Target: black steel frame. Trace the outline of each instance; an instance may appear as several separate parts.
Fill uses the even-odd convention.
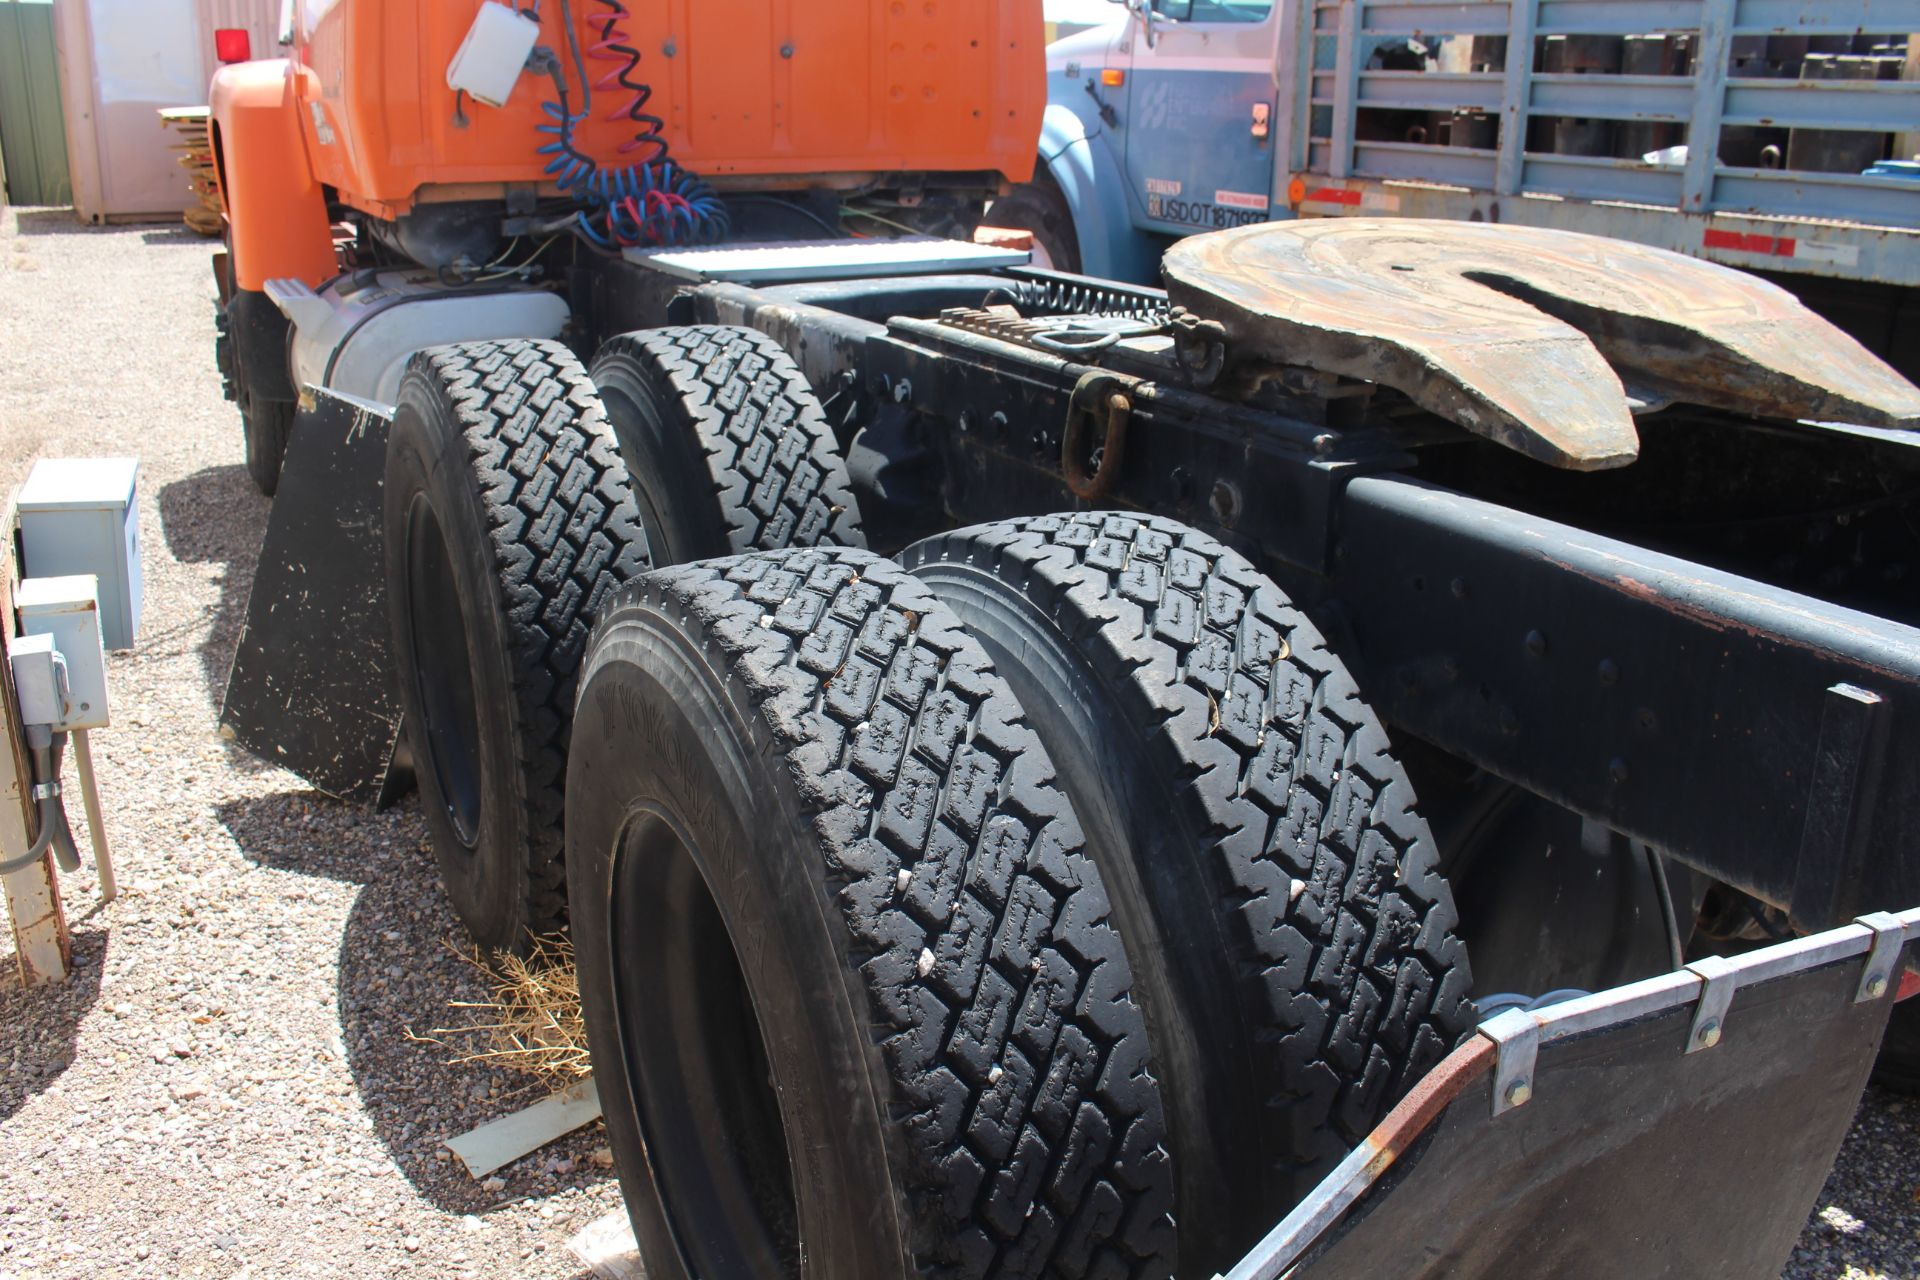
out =
[[[1388,724],[1780,908],[1803,930],[1824,929],[1876,908],[1920,903],[1920,771],[1902,763],[1920,760],[1920,629],[1416,479],[1418,449],[1461,438],[1444,423],[1329,397],[1325,385],[1273,390],[1253,409],[1165,379],[1134,381],[1119,367],[1135,408],[1117,484],[1100,505],[1154,511],[1198,526],[1248,552],[1327,627]],[[1030,272],[768,287],[686,283],[624,263],[596,275],[589,306],[600,335],[667,322],[747,325],[776,337],[800,362],[847,435],[855,464],[907,532],[933,521],[968,523],[1081,506],[1066,489],[1061,447],[1075,388],[1093,367],[1031,345],[939,321],[942,309],[1043,296],[1067,310],[1151,312],[1166,305],[1160,293]]]

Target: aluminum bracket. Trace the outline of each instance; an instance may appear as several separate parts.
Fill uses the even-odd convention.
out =
[[[1896,969],[1906,938],[1906,929],[1900,917],[1884,911],[1857,917],[1855,923],[1872,931],[1873,938],[1855,998],[1856,1003],[1882,998],[1895,987]]]
[[[1686,966],[1687,971],[1698,975],[1703,982],[1688,1037],[1686,1052],[1692,1053],[1715,1047],[1722,1039],[1728,1009],[1739,984],[1739,967],[1725,957],[1709,956]]]
[[[1494,1043],[1497,1052],[1494,1083],[1492,1113],[1497,1116],[1524,1104],[1532,1097],[1541,1033],[1540,1025],[1534,1015],[1524,1010],[1514,1009],[1502,1013],[1480,1025],[1479,1033]]]

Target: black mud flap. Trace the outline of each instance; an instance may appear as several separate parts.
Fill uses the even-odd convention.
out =
[[[1854,1114],[1901,982],[1907,945],[1920,937],[1920,910],[1867,917],[1854,925],[1539,1010],[1501,1014],[1433,1071],[1332,1174],[1233,1271],[1226,1280],[1509,1280],[1516,1277],[1778,1277],[1814,1205]]]
[[[252,752],[305,778],[322,792],[359,803],[384,804],[404,789],[407,773],[399,752],[401,713],[395,692],[384,591],[382,524],[384,470],[391,411],[366,401],[310,388],[304,392],[293,428],[220,718],[221,730]]]

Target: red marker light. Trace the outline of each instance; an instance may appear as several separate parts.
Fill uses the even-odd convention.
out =
[[[246,29],[234,28],[224,28],[214,31],[216,55],[220,63],[229,64],[247,61],[251,59],[250,34]]]

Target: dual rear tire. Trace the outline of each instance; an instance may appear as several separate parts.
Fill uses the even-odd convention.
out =
[[[399,693],[436,858],[454,911],[483,948],[517,950],[565,922],[563,794],[578,674],[590,629],[617,587],[652,568],[746,549],[860,542],[859,515],[827,423],[790,357],[757,332],[706,327],[655,331],[614,340],[595,369],[611,379],[605,400],[585,367],[559,343],[525,340],[468,343],[420,352],[404,376],[389,441],[385,491],[386,582]]]
[[[600,625],[582,689],[568,808],[573,933],[600,1097],[648,1275],[666,1280],[697,1276],[1168,1276],[1176,1271],[1162,1105],[1126,955],[1109,920],[1105,889],[1042,748],[976,642],[922,584],[865,552],[749,555],[656,573],[627,590]]]
[[[1128,516],[1053,516],[943,535],[891,562],[827,544],[859,541],[859,514],[826,419],[789,358],[761,334],[703,327],[632,335],[608,344],[589,373],[554,343],[480,343],[422,353],[408,369],[388,451],[387,569],[403,700],[434,844],[453,906],[484,946],[513,948],[570,920],[603,1106],[638,1238],[652,1275],[1169,1276],[1226,1270],[1472,1022],[1465,966],[1424,826],[1377,723],[1311,627],[1247,561],[1180,525]]]
[[[939,537],[903,553],[911,578],[872,556],[752,555],[653,575],[625,590],[599,629],[583,688],[567,819],[575,943],[607,1121],[650,1275],[729,1274],[712,1241],[803,1241],[810,1274],[885,1275],[1205,1275],[1226,1270],[1473,1025],[1467,968],[1425,826],[1376,720],[1311,626],[1246,560],[1181,525],[1129,516],[1078,515],[992,525]],[[760,1045],[771,1090],[753,1105],[710,1099],[699,1082],[726,1080],[744,1042]],[[1087,1223],[1139,1220],[1142,1204],[1170,1206],[1177,1228],[1100,1237]],[[687,1109],[782,1131],[772,1145],[687,1120]],[[1096,989],[1106,1013],[1085,1026],[1033,1021],[1047,1007],[1085,1014]],[[749,1152],[729,1190],[714,1184],[715,1153]],[[753,1186],[827,1189],[817,1202],[748,1193]],[[1123,1041],[1126,1073],[1086,1055]],[[1011,854],[993,831],[997,813],[1022,833]],[[1092,1091],[1071,1108],[1054,1101],[1076,1079]]]

